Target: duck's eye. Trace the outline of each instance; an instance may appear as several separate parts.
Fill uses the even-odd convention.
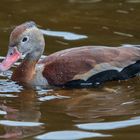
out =
[[[29,36],[28,38],[27,36],[23,38],[22,41],[24,43],[28,41],[29,40]]]

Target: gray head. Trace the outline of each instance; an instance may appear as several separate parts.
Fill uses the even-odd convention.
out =
[[[29,59],[33,59],[37,61],[39,59],[43,52],[44,51],[45,43],[43,35],[39,29],[37,27],[35,23],[31,21],[32,22],[26,22],[16,27],[15,28],[12,32],[10,36],[9,47],[9,48],[6,59],[0,64],[0,70],[4,70],[2,71],[9,69],[12,65],[14,63],[23,55],[26,55],[26,58]]]

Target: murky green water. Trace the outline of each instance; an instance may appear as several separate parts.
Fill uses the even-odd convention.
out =
[[[0,138],[4,139],[5,138],[11,139],[22,138],[27,140],[34,139],[56,139],[64,140],[69,139],[87,139],[91,140],[95,139],[110,140],[123,140],[140,139],[140,82],[138,77],[124,82],[110,82],[99,88],[87,89],[50,89],[39,87],[32,88],[27,88],[10,81],[10,77],[12,70],[5,73],[0,73]],[[127,44],[140,44],[140,0],[39,0],[0,0],[0,56],[6,56],[9,35],[13,27],[23,22],[31,20],[35,21],[38,25],[45,32],[46,48],[44,54],[45,56],[53,52],[67,48],[88,45],[98,45],[117,46]]]

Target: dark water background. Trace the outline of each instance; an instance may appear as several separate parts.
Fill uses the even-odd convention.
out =
[[[62,140],[71,139],[87,139],[91,140],[95,139],[108,140],[133,140],[131,139],[140,140],[140,85],[139,77],[127,81],[119,82],[110,82],[99,88],[85,89],[73,89],[69,90],[63,89],[49,89],[40,87],[28,88],[23,87],[9,80],[12,70],[9,71],[0,75],[0,138],[4,139],[5,138],[12,139],[20,138],[28,140],[35,139],[58,139]],[[56,51],[72,47],[87,45],[104,45],[112,47],[115,47],[126,44],[132,45],[136,44],[140,44],[140,0],[39,0],[0,0],[0,56],[5,56],[7,51],[9,35],[13,28],[14,27],[26,21],[34,20],[43,31],[45,32],[46,47],[44,55],[47,55]]]

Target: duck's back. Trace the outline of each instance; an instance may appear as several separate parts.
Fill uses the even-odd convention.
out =
[[[107,47],[95,47],[89,46],[87,47],[80,47],[76,48],[68,49],[54,53],[48,56],[43,60],[41,61],[45,66],[43,71],[43,75],[48,81],[50,85],[63,85],[72,81],[83,80],[81,81],[86,81],[92,77],[103,72],[110,72],[113,70],[120,72],[121,71],[126,67],[130,65],[135,63],[136,61],[140,60],[140,48],[134,47],[119,47],[115,48]],[[97,77],[99,78],[97,79],[101,78],[103,77]]]

